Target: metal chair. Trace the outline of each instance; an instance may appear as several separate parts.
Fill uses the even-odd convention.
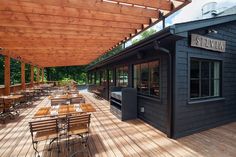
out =
[[[15,116],[21,114],[19,112],[15,107],[14,101],[11,99],[4,99],[4,110],[5,114],[6,114],[12,118],[15,118]]]
[[[79,136],[81,140],[81,143],[85,145],[86,153],[87,151],[89,155],[88,141],[89,135],[90,117],[92,116],[89,114],[79,114],[81,115],[76,115],[68,116],[67,119],[67,137],[68,151],[69,149],[69,141],[71,136],[75,135]],[[85,152],[85,150],[83,149],[78,151],[77,150],[76,154],[83,152]]]
[[[63,104],[67,104],[67,99],[63,98],[53,98],[55,99],[51,99],[51,106],[59,105]]]
[[[85,98],[81,97],[72,97],[70,100],[71,105],[72,104],[79,103],[85,103]]]
[[[35,151],[35,154],[38,154],[38,157],[40,157],[39,152],[37,146],[40,141],[50,140],[49,149],[50,150],[51,150],[50,146],[56,139],[57,141],[57,145],[58,151],[60,151],[59,146],[59,141],[58,141],[60,134],[59,136],[58,119],[47,119],[45,120],[35,121],[29,122],[30,129],[32,140],[33,147]]]

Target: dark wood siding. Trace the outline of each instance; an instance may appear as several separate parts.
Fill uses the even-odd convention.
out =
[[[167,62],[167,57],[163,55],[161,56],[160,54],[160,84],[161,88],[160,93],[160,99],[154,99],[156,98],[142,96],[138,96],[138,117],[143,120],[157,128],[163,132],[166,133],[167,125],[167,79],[167,67],[168,69]],[[144,113],[140,112],[140,108],[143,107],[144,107],[145,111]]]
[[[234,23],[229,23],[211,27],[216,30],[217,30],[218,34],[205,34],[206,29],[196,30],[188,34],[194,33],[201,34],[209,37],[226,41],[226,52],[224,53],[215,52],[197,48],[190,47],[188,39],[183,39],[176,42],[175,69],[176,73],[175,84],[175,115],[174,136],[179,137],[193,133],[198,131],[207,129],[225,123],[232,121],[236,119],[236,37],[236,32],[235,25],[236,27],[236,22],[232,22]],[[191,57],[210,59],[222,61],[222,99],[206,102],[202,102],[190,104],[189,97],[189,62]]]

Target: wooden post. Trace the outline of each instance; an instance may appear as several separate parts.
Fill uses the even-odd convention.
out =
[[[35,66],[31,65],[31,82],[30,83],[32,88],[34,85],[34,67]]]
[[[26,88],[25,83],[25,63],[23,62],[21,62],[21,85],[23,90]]]
[[[41,80],[43,84],[44,82],[44,68],[42,68],[42,80]]]
[[[37,84],[41,83],[40,82],[40,69],[41,68],[37,67]]]
[[[5,95],[9,95],[10,93],[10,57],[9,56],[5,56],[4,69],[4,79],[5,89],[4,93]]]

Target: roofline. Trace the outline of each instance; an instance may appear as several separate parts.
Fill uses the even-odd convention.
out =
[[[129,52],[140,48],[154,41],[155,40],[159,40],[170,35],[174,35],[183,37],[187,37],[188,36],[184,36],[188,31],[202,28],[216,25],[233,21],[236,21],[236,14],[231,14],[233,15],[229,15],[211,18],[192,21],[176,24],[170,26],[165,28],[162,30],[137,43],[126,48],[119,53],[114,55],[114,56],[109,57],[106,59],[97,63],[94,65],[88,67],[87,70],[90,70],[101,67],[102,66],[123,55],[129,53]]]
[[[174,29],[170,27],[166,27],[166,28],[152,35],[147,38],[136,43],[126,48],[117,54],[114,55],[102,61],[97,63],[98,64],[92,65],[93,66],[87,68],[87,70],[90,70],[98,68],[106,64],[111,62],[113,60],[123,55],[140,48],[149,44],[156,40],[159,40],[169,35],[173,34],[174,31],[171,29]]]
[[[175,31],[172,33],[176,34],[183,33],[181,32],[186,32],[192,30],[194,30],[202,28],[216,25],[233,21],[236,21],[236,14],[232,14],[230,15],[222,16],[210,18],[198,20],[192,21],[181,23],[175,24],[171,26],[170,27]]]

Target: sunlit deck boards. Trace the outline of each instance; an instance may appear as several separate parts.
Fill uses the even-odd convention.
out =
[[[97,111],[92,117],[91,128],[90,150],[91,156],[111,157],[116,156],[166,156],[164,157],[183,156],[187,157],[196,156],[211,156],[218,157],[225,156],[232,157],[236,156],[236,123],[234,123],[206,131],[186,137],[176,140],[168,139],[164,134],[140,120],[135,120],[124,122],[122,122],[112,115],[109,111],[109,103],[104,100],[97,100],[89,93],[84,93],[87,102],[92,102]],[[48,104],[48,99],[46,98],[36,106],[23,111],[19,120],[8,123],[6,126],[1,125],[0,136],[0,157],[14,157],[18,156],[22,157],[24,156],[33,157],[34,153],[31,143],[31,139],[27,121],[30,121],[34,114],[38,109],[40,107]],[[41,153],[43,157],[58,156],[53,150],[52,154],[46,151]],[[65,156],[64,148],[59,156]],[[45,146],[44,141],[40,145],[41,148]]]

